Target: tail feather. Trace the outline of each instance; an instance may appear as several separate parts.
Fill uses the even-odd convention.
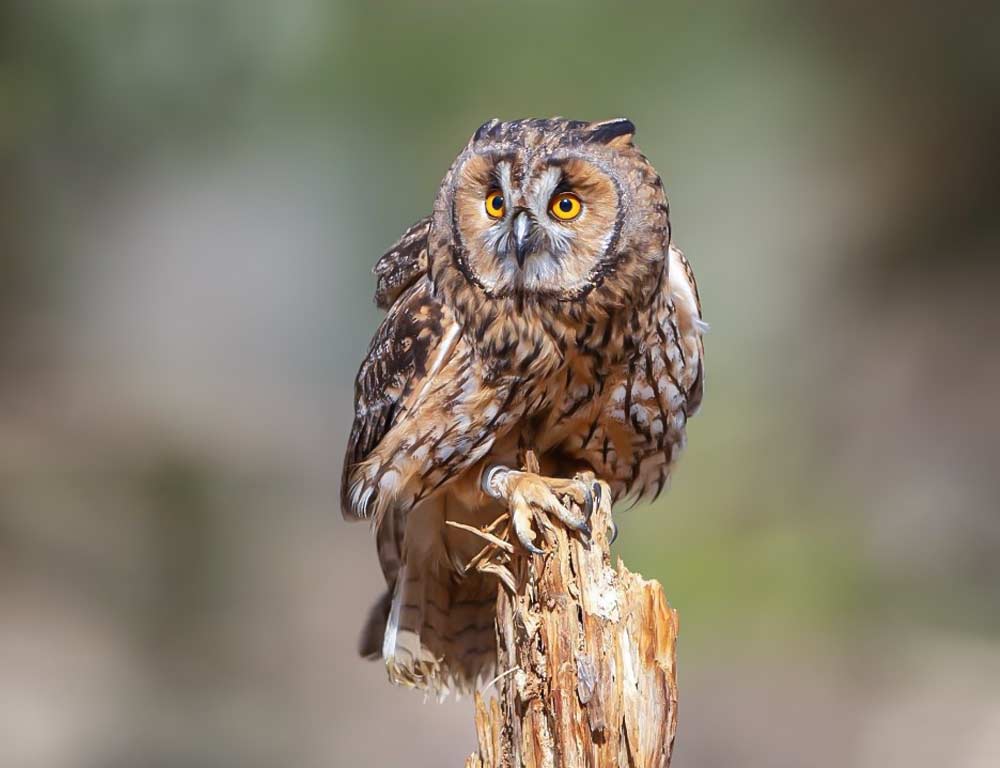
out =
[[[381,657],[384,633],[389,616],[392,597],[392,593],[388,591],[375,602],[370,610],[359,640],[359,654],[363,657],[369,659],[376,659]]]
[[[362,656],[371,659],[384,658],[392,682],[412,687],[425,688],[443,692],[452,689],[470,691],[495,668],[496,652],[494,624],[497,583],[495,577],[477,574],[460,579],[447,572],[431,578],[405,578],[407,568],[405,565],[393,592],[387,592],[373,605],[361,636],[359,650]]]
[[[391,680],[399,684],[444,693],[451,689],[472,690],[495,666],[496,655],[494,626],[498,583],[494,576],[478,573],[463,574],[455,563],[465,563],[481,546],[480,540],[463,533],[470,541],[453,538],[446,540],[445,499],[432,497],[410,511],[403,522],[388,514],[381,522],[377,532],[379,555],[390,590],[373,606],[361,637],[360,650],[365,657],[384,659]],[[399,536],[400,521],[405,529],[405,536]]]

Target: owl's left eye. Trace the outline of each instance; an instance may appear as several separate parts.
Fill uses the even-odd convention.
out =
[[[579,215],[582,209],[582,204],[579,198],[573,193],[566,192],[555,195],[550,202],[550,211],[554,217],[560,220],[567,221],[574,219]]]
[[[493,218],[499,219],[503,217],[505,209],[505,203],[503,195],[500,190],[494,189],[487,193],[485,200],[485,207],[487,214]]]

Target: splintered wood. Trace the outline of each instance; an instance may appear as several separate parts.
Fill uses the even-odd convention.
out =
[[[498,696],[487,701],[478,693],[475,701],[479,752],[467,759],[466,768],[648,768],[669,766],[676,727],[677,704],[676,665],[677,614],[669,606],[660,585],[628,571],[619,561],[617,569],[611,568],[609,551],[610,495],[607,491],[592,520],[593,542],[588,546],[559,526],[546,530],[549,552],[544,556],[518,557],[511,564],[515,591],[499,589],[497,621],[498,661],[496,685]]]

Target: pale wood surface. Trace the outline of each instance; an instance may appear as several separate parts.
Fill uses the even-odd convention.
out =
[[[497,697],[488,700],[476,695],[476,724],[480,751],[467,759],[466,768],[629,768],[668,767],[677,723],[676,652],[678,617],[668,604],[661,586],[628,571],[621,562],[613,569],[609,552],[610,493],[604,492],[605,502],[593,513],[593,542],[588,546],[559,526],[547,532],[549,552],[546,556],[516,557],[508,564],[514,574],[515,593],[501,587],[498,599],[497,639],[498,643]]]

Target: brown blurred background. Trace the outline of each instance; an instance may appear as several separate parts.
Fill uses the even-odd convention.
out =
[[[695,265],[709,322],[707,396],[673,487],[656,504],[622,512],[619,550],[631,568],[661,579],[682,620],[677,767],[1000,766],[1000,311],[1000,14],[995,3],[949,2],[933,17],[904,2],[707,3],[390,3],[7,0],[0,14],[0,765],[18,768],[297,766],[458,766],[473,746],[469,701],[441,705],[387,684],[382,667],[355,658],[356,631],[381,585],[368,529],[341,521],[336,496],[354,373],[377,322],[369,267],[405,227],[428,211],[440,177],[473,130],[489,116],[631,117],[671,196],[675,237]]]

